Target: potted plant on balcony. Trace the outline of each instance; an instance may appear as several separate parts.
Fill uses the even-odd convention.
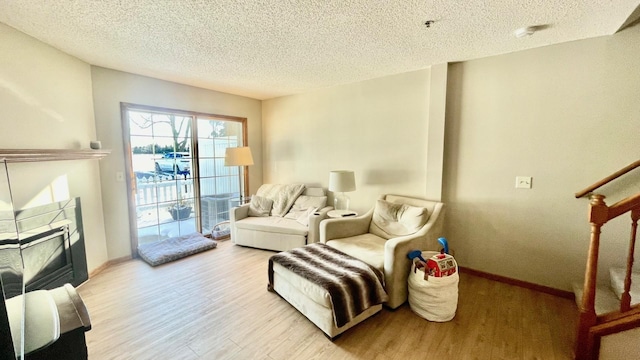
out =
[[[192,207],[190,201],[182,199],[179,199],[177,202],[171,205],[167,209],[174,221],[175,220],[183,220],[189,218],[192,210]]]

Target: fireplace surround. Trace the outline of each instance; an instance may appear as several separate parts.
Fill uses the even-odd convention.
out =
[[[92,328],[86,307],[74,288],[88,279],[87,263],[80,198],[75,198],[26,209],[14,210],[7,163],[14,163],[100,159],[109,154],[111,150],[61,149],[0,149],[0,295],[0,358],[52,359],[87,359],[87,354],[84,333]],[[35,302],[46,299],[46,307]],[[54,341],[47,345],[43,340]],[[57,320],[48,322],[49,317]],[[44,313],[51,315],[42,317]]]
[[[88,274],[81,211],[80,197],[36,207],[16,211],[15,216],[19,240],[24,266],[24,278],[25,288],[27,292],[35,290],[52,289],[69,283],[76,287],[88,279]]]

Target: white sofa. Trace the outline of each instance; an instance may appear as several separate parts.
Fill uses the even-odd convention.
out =
[[[321,221],[327,218],[327,212],[333,208],[326,206],[326,191],[322,188],[307,187],[301,184],[263,184],[252,198],[252,203],[230,209],[231,240],[237,245],[276,251],[285,251],[319,241],[319,226]],[[270,201],[272,205],[268,209]]]

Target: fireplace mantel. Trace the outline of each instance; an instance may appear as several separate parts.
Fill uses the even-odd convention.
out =
[[[0,161],[4,159],[7,163],[24,162],[51,161],[71,160],[94,159],[100,159],[110,154],[111,150],[76,149],[0,149]]]

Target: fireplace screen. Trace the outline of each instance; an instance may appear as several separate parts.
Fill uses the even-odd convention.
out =
[[[21,241],[21,248],[24,264],[24,279],[27,290],[43,288],[50,282],[60,277],[68,278],[73,273],[69,241],[69,226],[65,225],[57,229],[51,230],[46,232]]]
[[[24,267],[24,279],[26,291],[45,289],[51,289],[68,283],[77,286],[88,279],[88,275],[83,234],[80,202],[80,198],[73,199],[32,208],[16,211],[16,220],[20,245]]]

